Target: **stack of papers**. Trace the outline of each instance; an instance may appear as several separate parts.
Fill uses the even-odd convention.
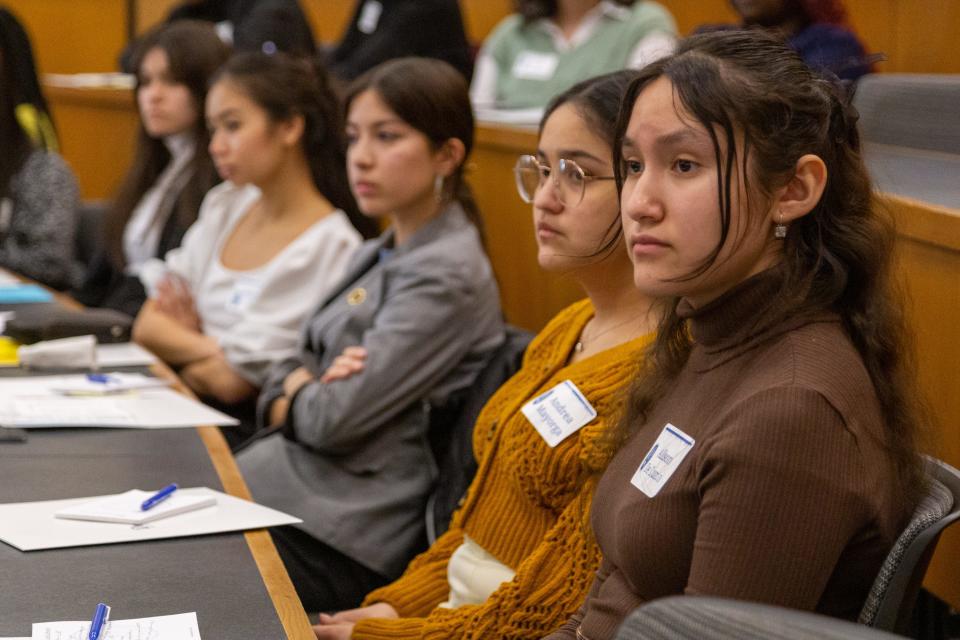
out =
[[[237,420],[170,389],[153,387],[167,384],[160,380],[137,374],[113,374],[105,374],[111,382],[94,382],[84,374],[0,379],[0,426],[26,428],[65,427],[181,428],[211,425],[231,426],[238,424]]]
[[[182,614],[123,620],[111,620],[104,628],[105,632],[100,636],[101,640],[200,640],[199,628],[195,612]],[[29,638],[12,638],[0,640],[87,640],[91,621],[72,621],[33,623],[32,634]]]
[[[137,373],[110,373],[108,374],[95,374],[60,376],[51,376],[49,388],[52,392],[63,395],[86,396],[100,396],[149,389],[153,389],[169,387],[170,383],[166,380]]]
[[[102,507],[101,499],[116,499],[117,495],[31,502],[0,504],[0,540],[22,551],[97,545],[192,536],[263,528],[300,523],[300,519],[255,503],[206,488],[184,488],[166,502],[182,497],[198,497],[208,500],[212,499],[215,504],[142,524],[125,524],[113,522],[91,521],[62,518],[59,514],[80,510],[89,513],[94,500]],[[153,508],[160,510],[162,503]]]
[[[54,514],[57,518],[131,524],[140,525],[160,519],[215,505],[216,497],[210,494],[185,494],[180,491],[145,512],[141,508],[141,504],[156,493],[136,489],[114,496],[110,496],[64,509]]]

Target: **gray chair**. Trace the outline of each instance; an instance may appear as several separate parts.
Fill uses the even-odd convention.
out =
[[[647,603],[629,615],[616,634],[616,640],[847,640],[889,640],[903,637],[854,623],[822,615],[763,604],[710,597],[672,596]]]
[[[926,494],[915,510],[908,525],[899,537],[887,557],[869,593],[859,618],[860,623],[884,630],[902,632],[906,629],[924,576],[939,538],[945,528],[960,519],[960,471],[937,459],[928,457],[926,461],[929,486]]]
[[[956,176],[960,174],[960,104],[960,74],[883,74],[866,75],[857,84],[853,103],[860,115],[859,124],[864,144],[864,158],[873,179],[881,191],[954,208],[960,208],[960,193],[956,188]]]

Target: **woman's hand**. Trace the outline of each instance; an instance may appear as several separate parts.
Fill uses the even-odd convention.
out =
[[[349,640],[352,634],[354,623],[344,623],[324,624],[320,623],[312,628],[318,640]]]
[[[284,394],[288,400],[294,396],[301,387],[315,380],[315,378],[309,370],[302,366],[293,371],[284,379],[283,388]]]
[[[328,383],[340,380],[346,379],[364,370],[367,353],[366,349],[362,347],[357,346],[346,348],[341,355],[337,357],[320,378],[320,382]]]
[[[357,621],[370,618],[398,618],[399,614],[391,604],[380,602],[364,607],[342,611],[332,615],[326,614],[320,614],[319,623],[313,627],[315,633],[318,640],[348,640]]]
[[[328,625],[346,623],[354,623],[360,620],[371,618],[399,618],[399,614],[392,605],[384,602],[378,602],[368,606],[341,611],[331,615],[327,614],[321,613],[319,619],[320,625]]]
[[[172,273],[169,273],[162,278],[157,287],[155,300],[157,309],[174,320],[180,325],[202,334],[201,323],[189,285],[182,277]]]

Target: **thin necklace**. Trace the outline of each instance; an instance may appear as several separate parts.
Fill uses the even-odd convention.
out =
[[[632,321],[636,321],[635,317],[630,317],[625,320],[605,329],[597,334],[590,337],[590,341],[594,341],[605,334],[613,330],[623,326]],[[584,348],[586,340],[585,333],[587,328],[593,320],[592,317],[590,321],[586,324],[574,346],[574,351],[578,353],[582,352]]]

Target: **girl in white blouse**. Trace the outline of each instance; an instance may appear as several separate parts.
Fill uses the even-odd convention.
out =
[[[188,230],[181,247],[168,253],[165,260],[146,265],[140,276],[150,294],[134,325],[134,339],[180,370],[181,377],[196,393],[231,406],[253,397],[272,363],[293,354],[302,321],[344,271],[345,263],[362,239],[350,218],[361,222],[346,179],[342,127],[336,100],[323,71],[307,61],[257,53],[236,56],[216,75],[208,95],[206,115],[211,137],[209,150],[224,183],[210,191],[202,204],[198,221]]]

